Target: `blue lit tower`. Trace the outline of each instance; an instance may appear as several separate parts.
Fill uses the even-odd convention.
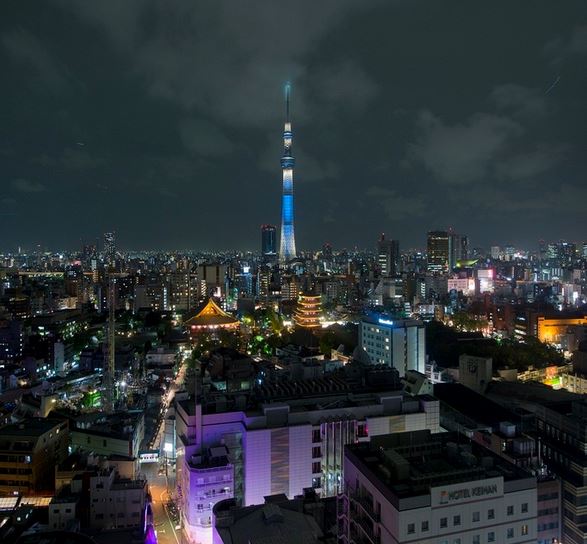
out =
[[[282,207],[282,218],[281,231],[280,250],[279,255],[281,262],[285,262],[296,257],[296,252],[294,228],[294,206],[293,183],[293,172],[295,163],[295,159],[292,155],[292,135],[291,124],[289,114],[289,103],[291,88],[289,82],[285,87],[286,117],[283,135],[284,149],[281,161],[283,180]]]

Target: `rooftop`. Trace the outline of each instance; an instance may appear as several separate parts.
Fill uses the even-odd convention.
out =
[[[502,421],[514,421],[519,418],[509,410],[484,396],[477,393],[471,389],[459,383],[439,383],[434,385],[434,396],[457,411],[469,417],[477,422],[497,429]]]
[[[25,438],[35,439],[49,432],[53,429],[57,427],[66,425],[65,421],[51,418],[31,417],[19,423],[13,423],[0,428],[0,440],[12,438],[27,439]]]
[[[223,310],[210,298],[204,307],[197,313],[186,321],[185,325],[189,327],[203,327],[226,326],[235,326],[238,324],[238,320]]]
[[[517,467],[478,444],[457,433],[445,433],[433,434],[427,431],[396,433],[372,438],[371,442],[347,446],[344,453],[353,464],[358,465],[374,484],[382,487],[381,491],[388,497],[391,503],[397,506],[401,499],[430,495],[431,488],[448,485],[491,478],[502,477],[506,481],[529,478],[530,474]]]

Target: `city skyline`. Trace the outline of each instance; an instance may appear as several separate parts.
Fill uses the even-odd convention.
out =
[[[219,2],[196,11],[188,2],[162,12],[148,0],[125,4],[101,2],[100,7],[69,2],[39,6],[30,2],[6,2],[0,29],[0,60],[12,85],[0,89],[4,118],[0,131],[2,171],[0,226],[5,233],[0,246],[77,247],[79,238],[90,239],[112,230],[118,233],[122,248],[256,249],[259,223],[279,224],[278,143],[283,81],[291,80],[296,88],[296,132],[302,145],[296,148],[299,165],[297,242],[300,247],[321,247],[326,240],[336,247],[373,247],[380,231],[407,247],[424,247],[426,231],[451,226],[482,247],[503,243],[534,247],[538,238],[580,240],[576,233],[585,227],[582,140],[586,76],[580,68],[586,53],[583,3],[569,2],[553,11],[547,2],[535,3],[530,26],[523,6],[501,3],[488,8],[447,4],[422,8],[421,3],[320,4],[290,7],[287,19],[277,3],[242,11],[243,26],[233,10],[222,10]],[[233,40],[219,48],[213,65],[206,58],[217,45],[204,29],[211,24],[230,33]],[[485,29],[507,21],[501,33],[479,32],[481,19]],[[273,47],[280,31],[289,37],[283,48]],[[242,50],[255,55],[255,65],[239,54]],[[286,28],[264,24],[284,19]]]

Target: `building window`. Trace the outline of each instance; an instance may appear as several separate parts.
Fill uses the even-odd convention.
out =
[[[529,531],[528,525],[524,524],[521,528],[521,534],[524,535],[528,535],[528,531]]]
[[[461,516],[459,515],[455,515],[453,518],[453,525],[455,526],[459,526],[461,523]]]
[[[444,518],[440,518],[440,528],[446,528],[448,525],[447,519],[445,516]]]
[[[489,509],[487,518],[490,520],[494,519],[495,517],[495,513],[494,509]]]
[[[318,443],[321,441],[320,430],[318,429],[314,429],[312,435],[312,442],[314,443]]]
[[[427,521],[422,521],[421,526],[421,531],[423,532],[427,532],[429,529],[429,522]]]
[[[410,534],[414,534],[415,532],[415,524],[413,523],[409,523],[407,526],[407,533]]]
[[[521,508],[521,512],[523,513],[527,513],[528,511],[528,503],[522,503]]]
[[[454,539],[453,540],[453,544],[461,544],[461,538],[456,538]]]
[[[319,462],[313,462],[312,465],[312,471],[314,474],[322,472],[321,471],[321,463]]]
[[[488,534],[487,538],[487,542],[495,542],[495,532],[491,531]]]
[[[507,538],[509,539],[514,537],[514,529],[512,528],[508,528],[506,534]]]
[[[473,512],[472,517],[472,521],[475,522],[479,522],[480,520],[480,512],[476,511],[477,512]]]
[[[321,457],[321,449],[318,445],[318,447],[313,447],[312,450],[312,457],[315,458]]]
[[[513,505],[509,505],[507,508],[507,515],[510,516],[514,514],[514,507]]]
[[[474,535],[473,537],[472,544],[480,544],[481,541],[480,536],[481,535]]]

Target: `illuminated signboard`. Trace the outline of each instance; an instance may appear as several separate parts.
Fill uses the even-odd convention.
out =
[[[499,477],[486,480],[474,482],[468,484],[457,484],[450,486],[445,486],[431,489],[432,506],[444,506],[464,502],[468,502],[482,500],[487,498],[496,497],[503,495],[503,480]]]
[[[389,325],[391,326],[393,325],[393,321],[392,320],[382,319],[384,318],[379,318],[378,320],[379,324],[385,325]]]

